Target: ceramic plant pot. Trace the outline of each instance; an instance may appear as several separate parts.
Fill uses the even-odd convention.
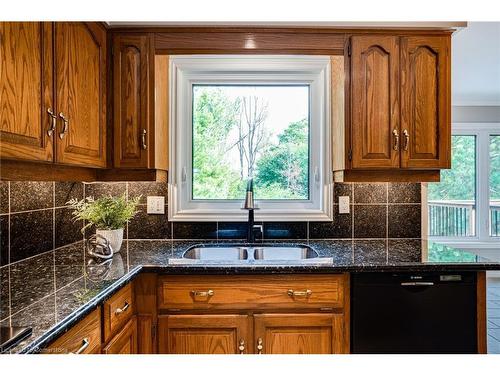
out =
[[[111,246],[113,250],[114,253],[118,253],[120,250],[123,240],[124,229],[122,227],[121,229],[109,230],[96,230],[96,234],[101,236],[107,240]]]

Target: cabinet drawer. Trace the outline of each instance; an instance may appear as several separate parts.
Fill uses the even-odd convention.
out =
[[[60,337],[43,352],[51,354],[65,354],[69,353],[80,354],[90,354],[99,353],[100,349],[101,335],[101,310],[99,308],[91,313],[62,336]]]
[[[104,334],[104,341],[107,342],[130,318],[133,314],[134,307],[133,304],[133,290],[131,282],[125,286],[110,298],[103,304]]]
[[[189,310],[204,309],[275,308],[341,308],[344,304],[344,275],[276,275],[254,276],[238,276],[165,276],[159,279],[158,305],[160,309],[185,309]]]

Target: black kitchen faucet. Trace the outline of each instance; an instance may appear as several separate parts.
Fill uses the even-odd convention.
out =
[[[247,239],[247,243],[255,243],[255,235],[257,230],[262,236],[262,225],[255,225],[254,218],[254,210],[257,209],[254,204],[253,189],[253,180],[251,177],[248,181],[247,186],[244,207],[243,205],[243,209],[248,210],[248,216]]]

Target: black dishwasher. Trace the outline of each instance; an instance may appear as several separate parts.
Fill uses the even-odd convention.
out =
[[[476,300],[476,273],[470,272],[461,273],[365,273],[351,274],[351,353],[385,353],[392,354],[415,353],[477,353]]]

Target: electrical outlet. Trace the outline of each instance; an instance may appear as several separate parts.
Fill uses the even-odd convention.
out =
[[[339,206],[339,213],[342,214],[348,214],[350,211],[350,197],[348,196],[339,196],[338,202]]]
[[[163,196],[147,196],[147,213],[150,214],[164,214],[165,212],[165,197]]]

